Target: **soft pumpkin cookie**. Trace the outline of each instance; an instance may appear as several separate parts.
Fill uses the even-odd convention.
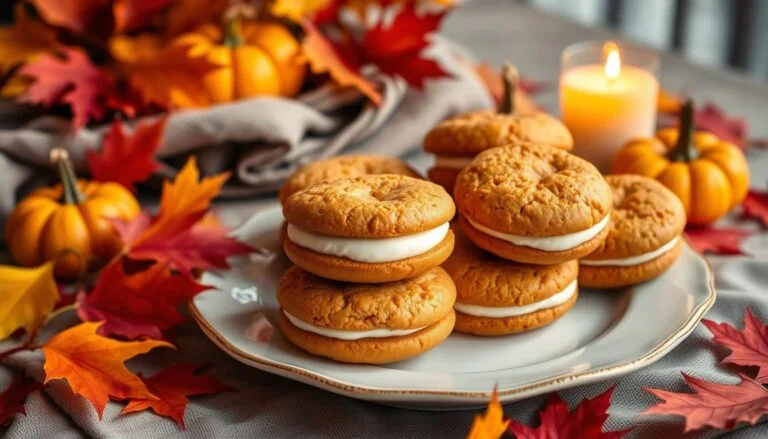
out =
[[[323,279],[294,266],[283,274],[278,284],[277,299],[281,306],[279,325],[282,331],[291,342],[305,351],[341,362],[381,364],[403,360],[421,354],[445,340],[453,329],[455,318],[453,307],[456,296],[455,286],[446,272],[438,266],[409,280],[373,285],[352,284]]]
[[[347,155],[314,162],[303,166],[287,179],[279,191],[279,199],[282,205],[290,195],[313,184],[348,177],[354,177],[366,175],[388,174],[402,175],[419,178],[419,174],[406,163],[398,158],[378,155]]]
[[[613,192],[613,206],[611,222],[606,240],[592,253],[580,260],[579,283],[583,286],[597,288],[613,288],[631,285],[655,278],[667,270],[675,261],[681,253],[682,240],[681,235],[686,223],[686,217],[683,205],[676,195],[659,182],[650,178],[634,175],[610,175],[605,177]]]
[[[428,172],[429,179],[444,186],[448,191],[452,191],[453,185],[459,172],[470,163],[473,157],[484,150],[515,142],[531,142],[555,147],[565,150],[572,150],[573,140],[571,134],[561,121],[546,113],[538,111],[517,111],[513,103],[518,81],[517,72],[514,67],[506,65],[502,74],[505,86],[505,99],[496,111],[475,111],[445,120],[429,131],[424,140],[423,146],[426,151],[436,155],[435,165]]]
[[[474,246],[460,231],[456,231],[456,244],[453,254],[442,266],[453,279],[457,290],[455,330],[482,336],[495,336],[529,331],[545,325],[562,316],[572,308],[578,296],[577,278],[578,264],[575,260],[547,266],[516,263],[498,257]]]
[[[460,214],[460,224],[467,237],[480,247],[504,258],[519,262],[538,264],[554,264],[580,258],[589,254],[601,245],[608,233],[612,203],[611,189],[601,174],[592,164],[565,151],[550,146],[528,143],[520,143],[491,149],[480,154],[460,174],[457,180],[454,195]]]
[[[287,255],[295,264],[319,276],[342,281],[368,283],[390,282],[416,276],[442,263],[453,250],[454,238],[448,223],[454,215],[455,207],[451,198],[443,188],[431,182],[403,176],[389,175],[372,175],[336,180],[311,186],[290,196],[286,201],[283,212],[288,223],[284,248]]]

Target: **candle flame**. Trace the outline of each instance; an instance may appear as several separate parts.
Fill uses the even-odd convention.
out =
[[[620,75],[621,67],[621,61],[618,47],[614,42],[609,42],[604,44],[603,50],[605,61],[604,74],[609,81],[613,81]]]

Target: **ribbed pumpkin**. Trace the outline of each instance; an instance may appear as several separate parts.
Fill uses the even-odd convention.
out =
[[[65,149],[55,148],[51,153],[51,158],[57,165],[62,184],[51,187],[46,187],[33,191],[18,204],[8,219],[5,228],[5,239],[12,256],[19,265],[36,266],[55,258],[55,276],[61,279],[71,279],[81,276],[90,269],[98,268],[121,251],[123,244],[110,222],[110,218],[129,220],[137,216],[141,209],[135,197],[120,184],[77,180]]]
[[[688,101],[682,106],[679,128],[666,128],[658,131],[655,138],[634,140],[621,149],[615,158],[612,169],[612,173],[627,173],[644,175],[658,180],[678,195],[684,205],[688,218],[688,224],[707,225],[727,214],[732,208],[742,203],[747,193],[749,185],[749,172],[745,156],[737,146],[729,142],[721,140],[713,134],[704,132],[694,132],[693,102]]]

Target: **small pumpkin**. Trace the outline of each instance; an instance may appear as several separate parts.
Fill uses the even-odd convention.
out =
[[[688,224],[707,225],[724,216],[734,207],[742,203],[748,191],[749,183],[749,172],[745,156],[741,150],[735,145],[707,132],[694,132],[694,115],[692,101],[687,101],[681,108],[679,128],[666,128],[658,131],[655,138],[634,140],[625,145],[615,157],[612,169],[612,173],[627,173],[644,175],[658,180],[678,195],[684,205],[688,218]]]
[[[53,187],[45,187],[33,191],[18,204],[9,217],[5,227],[5,239],[12,256],[18,264],[25,266],[35,266],[55,258],[55,276],[61,279],[72,279],[80,276],[91,269],[100,267],[121,251],[123,244],[110,222],[110,218],[129,220],[135,218],[140,213],[140,207],[134,195],[118,183],[77,180],[65,149],[56,148],[51,151],[51,158],[58,168],[61,183]]]
[[[297,94],[302,87],[306,72],[306,67],[301,57],[300,44],[287,27],[279,23],[242,18],[243,12],[236,8],[225,21],[224,31],[220,25],[210,23],[202,25],[193,32],[182,35],[174,42],[189,47],[189,56],[205,56],[210,62],[221,66],[205,75],[204,82],[207,93],[213,102],[222,103],[261,95],[291,97]]]

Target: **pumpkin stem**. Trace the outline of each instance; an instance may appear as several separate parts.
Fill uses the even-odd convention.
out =
[[[57,165],[58,170],[63,190],[63,199],[65,204],[79,204],[85,201],[85,196],[80,190],[77,185],[77,179],[74,170],[70,161],[68,151],[59,147],[54,147],[50,153],[50,158],[53,163]]]
[[[506,63],[503,68],[502,73],[502,78],[504,89],[501,102],[497,110],[498,114],[513,114],[515,110],[515,95],[518,87],[519,77],[517,68],[510,63]]]
[[[669,154],[670,160],[677,161],[689,162],[698,158],[699,152],[693,143],[693,136],[695,127],[694,112],[694,108],[692,100],[688,99],[681,108],[678,138],[676,145]]]
[[[245,3],[235,3],[226,10],[223,15],[224,25],[225,23],[225,33],[224,44],[229,47],[236,47],[244,44],[244,40],[242,34],[242,18],[255,18],[256,12],[252,5]]]

